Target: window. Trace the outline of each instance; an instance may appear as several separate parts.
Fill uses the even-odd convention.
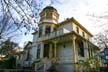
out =
[[[84,51],[83,42],[79,42],[78,47],[78,54],[80,57],[84,57]]]
[[[63,48],[66,48],[66,45],[63,45]]]
[[[45,33],[45,34],[49,34],[51,31],[51,27],[50,26],[46,26]]]
[[[28,49],[27,53],[27,57],[26,60],[27,62],[30,58],[30,51]]]
[[[93,57],[93,52],[92,48],[90,49],[91,53],[91,57]]]
[[[40,57],[41,45],[42,44],[38,44],[37,47],[37,59],[41,58]]]
[[[79,29],[80,28],[76,27],[77,33],[79,33]]]
[[[50,13],[46,13],[47,18],[48,17],[51,17],[52,14]]]
[[[88,49],[89,59],[90,57],[90,48],[88,43]]]
[[[39,37],[43,36],[42,35],[43,29],[43,27],[39,27]]]
[[[44,52],[43,56],[46,57],[50,58],[49,57],[49,44],[44,44]]]
[[[83,31],[82,33],[83,37],[85,37],[85,33]]]

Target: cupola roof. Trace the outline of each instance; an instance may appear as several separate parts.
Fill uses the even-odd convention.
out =
[[[53,10],[57,11],[54,7],[50,6],[46,6],[43,10],[43,11],[46,10]]]

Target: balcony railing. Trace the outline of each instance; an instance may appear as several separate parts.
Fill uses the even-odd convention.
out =
[[[43,37],[38,38],[38,41],[46,40],[51,39],[56,37],[61,36],[70,32],[70,31],[64,28],[61,29],[53,32],[52,32],[48,34],[41,36]]]

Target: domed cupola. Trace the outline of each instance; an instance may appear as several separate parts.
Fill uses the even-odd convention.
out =
[[[43,11],[46,10],[53,10],[57,11],[54,7],[50,6],[48,6],[44,8]]]
[[[40,23],[45,22],[47,22],[57,24],[58,23],[59,15],[57,11],[54,7],[50,6],[48,6],[44,8],[40,14]]]

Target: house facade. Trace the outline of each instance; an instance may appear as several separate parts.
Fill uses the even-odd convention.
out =
[[[85,28],[76,20],[72,17],[73,18],[69,18],[59,23],[58,22],[59,18],[59,14],[55,8],[51,6],[48,6],[44,8],[40,14],[40,21],[38,25],[39,26],[39,30],[33,33],[34,36],[33,41],[33,46],[36,50],[36,60],[40,60],[46,57],[49,59],[55,59],[56,63],[60,64],[75,64],[75,63],[77,64],[79,60],[85,60],[86,58],[93,57],[94,53],[95,52],[96,52],[98,48],[93,44],[90,41],[93,36],[89,31]],[[73,69],[76,69],[74,68],[75,66],[73,65]]]

